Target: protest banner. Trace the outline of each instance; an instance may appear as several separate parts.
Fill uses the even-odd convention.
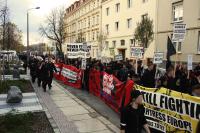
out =
[[[100,94],[101,94],[100,97],[109,107],[111,107],[114,111],[119,112],[122,106],[124,107],[126,105],[130,102],[130,96],[133,85],[133,81],[132,80],[128,80],[128,81],[124,83],[120,81],[113,75],[108,74],[105,72],[103,72],[102,81],[102,88]],[[128,92],[130,93],[127,93]]]
[[[60,78],[62,77],[60,76],[61,74],[63,64],[61,63],[57,63],[53,64],[55,65],[57,72],[58,73],[54,72],[54,77],[58,80],[62,80]]]
[[[187,70],[188,69],[189,70],[193,70],[192,61],[193,63],[193,55],[188,55]]]
[[[89,92],[95,96],[100,97],[101,83],[100,85],[101,81],[100,76],[101,76],[101,72],[93,68],[92,68],[89,73]]]
[[[143,57],[144,50],[143,47],[131,47],[131,57],[134,58],[138,59],[142,59]]]
[[[176,23],[174,24],[173,35],[172,42],[183,42],[185,37],[186,31],[186,24]]]
[[[86,45],[82,43],[69,43],[71,44],[67,44],[67,57],[71,59],[78,58],[90,58],[90,55],[91,45],[87,45],[86,43]],[[88,48],[85,48],[86,47]]]
[[[164,53],[162,52],[155,52],[154,55],[154,59],[153,63],[155,64],[159,64],[163,63]]]
[[[153,129],[164,133],[169,132],[183,133],[187,132],[192,133],[196,133],[197,126],[200,118],[200,98],[191,96],[187,94],[185,94],[167,89],[165,88],[147,88],[142,86],[136,85],[135,84],[134,88],[141,91],[141,92],[143,96],[145,108],[145,116],[147,117],[148,125]]]
[[[82,81],[81,82],[82,76],[82,71],[73,66],[67,65],[64,64],[61,72],[61,79],[63,82],[65,84],[75,88],[81,89]]]
[[[122,54],[118,54],[120,55],[116,55],[115,58],[116,61],[120,61],[124,59],[123,58]]]

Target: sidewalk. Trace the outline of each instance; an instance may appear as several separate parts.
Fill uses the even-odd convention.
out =
[[[99,114],[93,109],[89,106],[80,100],[71,93],[69,91],[59,84],[57,82],[53,81],[52,86],[52,90],[48,91],[45,94],[42,90],[42,88],[38,88],[35,83],[33,85],[35,89],[43,108],[46,108],[46,112],[50,114],[47,116],[51,119],[51,123],[53,123],[53,127],[56,132],[59,133],[78,133],[76,132],[85,133],[120,133],[119,128],[118,128],[105,118]]]

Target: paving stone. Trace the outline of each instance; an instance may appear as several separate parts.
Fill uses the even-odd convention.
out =
[[[58,105],[57,106],[61,108],[64,107],[78,106],[78,103],[73,100],[68,100],[64,101],[56,101],[54,102]]]
[[[92,132],[95,133],[114,133],[109,130],[101,130],[103,131]]]
[[[90,119],[93,117],[91,117],[87,114],[82,114],[80,115],[69,116],[68,119],[71,121],[77,121]]]
[[[80,106],[75,106],[77,107],[66,107],[60,108],[66,116],[75,115],[84,114],[89,113],[87,110]]]
[[[107,125],[112,124],[110,121],[105,118],[101,116],[97,118],[102,122]]]
[[[62,101],[71,100],[71,98],[69,97],[64,96],[62,97],[58,96],[60,97],[53,97],[51,98],[55,101]]]
[[[114,125],[112,124],[108,125],[107,125],[113,132],[118,133],[120,132],[120,129]]]
[[[82,133],[85,132],[93,132],[97,131],[106,130],[107,129],[105,125],[102,124],[99,120],[95,119],[87,119],[89,120],[76,121],[75,124],[78,128],[78,131]]]

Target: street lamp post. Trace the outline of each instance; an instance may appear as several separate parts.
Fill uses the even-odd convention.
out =
[[[36,9],[40,9],[40,7],[34,7],[36,8],[31,8],[27,10],[27,65],[28,67],[30,53],[29,52],[29,11]],[[28,68],[27,70],[27,76],[28,74]]]

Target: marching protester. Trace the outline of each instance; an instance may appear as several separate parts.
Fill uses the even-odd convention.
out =
[[[192,87],[192,95],[195,96],[200,97],[200,84],[198,84]]]
[[[32,81],[34,84],[37,76],[36,71],[38,61],[37,60],[35,57],[31,57],[33,58],[30,58],[29,64],[31,79],[32,77]]]
[[[141,84],[146,87],[154,88],[155,86],[155,72],[157,71],[155,71],[153,62],[149,62],[148,65],[148,69],[146,69],[142,77],[141,78]]]
[[[42,86],[44,92],[46,92],[46,87],[48,83],[50,76],[50,72],[48,68],[47,61],[47,60],[43,61],[42,62],[39,69],[41,70],[41,74]]]
[[[150,133],[150,130],[147,124],[147,123],[146,119],[144,115],[145,109],[142,103],[143,98],[141,92],[137,90],[135,90],[131,92],[131,101],[129,105],[122,110],[121,115],[121,120],[120,124],[121,128],[121,133],[141,133],[143,129],[144,131],[145,129],[146,133]]]
[[[57,72],[56,68],[54,64],[55,63],[53,63],[51,58],[48,58],[48,63],[47,64],[48,70],[50,74],[48,80],[48,86],[50,90],[52,87],[51,83],[52,85],[53,73],[54,72],[58,73]]]

